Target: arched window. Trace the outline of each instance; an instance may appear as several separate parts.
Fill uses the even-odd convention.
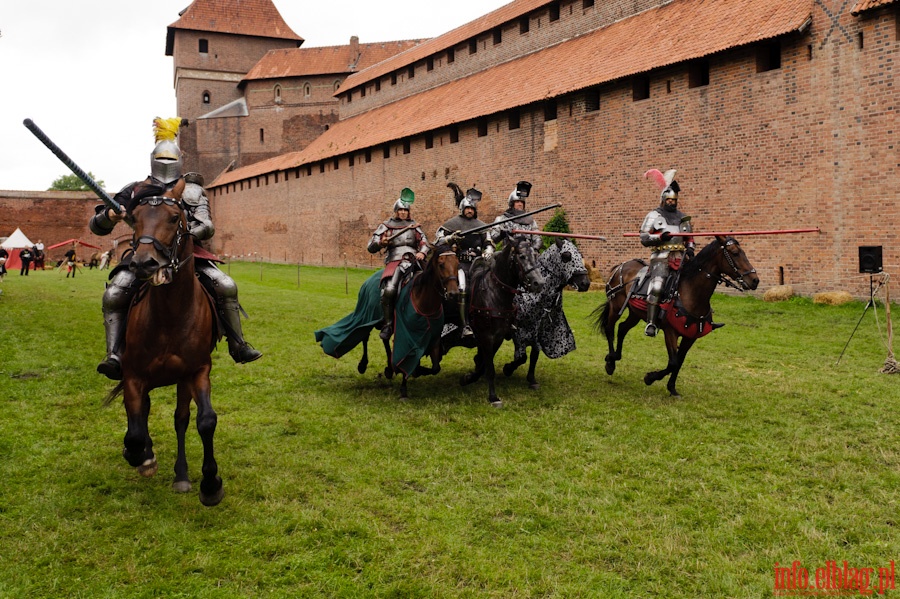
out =
[[[311,85],[309,82],[305,82],[303,87],[303,91],[305,99],[306,98],[310,98],[311,96]]]
[[[279,105],[282,101],[282,90],[281,86],[276,84],[274,87],[274,102]]]
[[[335,80],[334,84],[333,85],[334,91],[337,92],[340,87],[341,83],[341,80]]]
[[[202,95],[202,100],[203,104],[210,104],[211,99],[210,92],[208,91],[204,91]]]

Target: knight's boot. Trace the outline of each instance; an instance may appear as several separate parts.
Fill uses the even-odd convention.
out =
[[[466,300],[464,295],[460,294],[459,304],[460,312],[460,320],[463,326],[461,333],[461,338],[469,338],[475,335],[468,321],[468,316],[466,306]]]
[[[648,304],[647,315],[648,323],[645,328],[645,335],[651,337],[655,337],[657,333],[658,329],[656,322],[659,309],[658,304]]]
[[[393,302],[388,297],[382,297],[382,310],[384,317],[384,324],[379,335],[380,338],[384,341],[388,341],[391,337],[393,333],[393,324],[395,315]]]
[[[236,299],[226,299],[220,304],[218,312],[224,326],[230,354],[233,359],[236,363],[248,363],[256,360],[262,357],[262,353],[251,346],[243,337],[240,319],[240,307]]]
[[[123,343],[125,327],[127,320],[127,311],[104,311],[104,324],[106,336],[107,357],[97,365],[97,372],[112,380],[118,381],[123,379],[120,354]]]

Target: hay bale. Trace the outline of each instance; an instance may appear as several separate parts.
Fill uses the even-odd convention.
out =
[[[849,292],[843,291],[838,291],[836,292],[826,292],[818,293],[813,296],[813,302],[816,304],[822,304],[836,306],[848,303],[853,301],[853,297]]]
[[[772,302],[785,301],[793,297],[795,294],[792,286],[788,285],[778,285],[770,288],[765,292],[763,297],[764,301]]]

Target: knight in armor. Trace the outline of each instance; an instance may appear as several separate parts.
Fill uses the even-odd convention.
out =
[[[460,321],[463,326],[462,337],[471,337],[473,332],[469,324],[466,306],[467,300],[467,280],[473,261],[480,257],[490,257],[494,251],[494,246],[488,229],[465,236],[465,232],[488,225],[478,218],[477,205],[483,194],[475,188],[470,188],[464,195],[456,183],[449,183],[448,187],[454,190],[458,214],[445,222],[437,229],[436,242],[446,242],[455,252],[459,261],[458,278]]]
[[[396,300],[402,281],[413,273],[416,265],[425,259],[425,255],[429,248],[427,238],[419,225],[411,217],[410,207],[414,202],[414,194],[410,189],[404,188],[401,193],[401,197],[394,202],[392,217],[379,225],[374,231],[367,248],[373,254],[385,248],[385,266],[381,280],[381,304],[385,322],[379,335],[382,340],[388,341],[393,333],[393,328]]]
[[[203,178],[197,173],[182,174],[183,157],[176,140],[179,126],[188,124],[180,119],[154,119],[156,145],[151,153],[151,174],[147,179],[128,184],[114,197],[125,209],[124,215],[102,204],[98,206],[89,224],[90,230],[97,235],[108,235],[119,221],[128,220],[128,215],[142,198],[161,195],[176,188],[184,180],[184,189],[180,197],[187,221],[189,231],[195,239],[195,269],[200,282],[215,300],[217,312],[223,324],[231,357],[238,363],[247,363],[258,359],[263,355],[244,340],[240,319],[242,309],[238,300],[238,291],[234,280],[215,266],[216,256],[203,249],[199,242],[211,238],[215,231],[210,215],[209,203],[203,185]],[[107,357],[97,366],[97,371],[113,380],[122,380],[121,363],[128,309],[141,283],[128,267],[132,254],[127,251],[121,262],[111,273],[102,300],[106,337]]]
[[[654,179],[661,190],[660,205],[646,215],[640,230],[640,239],[643,246],[652,248],[650,263],[647,318],[648,323],[645,329],[645,335],[652,337],[656,335],[658,328],[656,321],[658,316],[660,299],[669,275],[669,261],[691,260],[694,256],[695,246],[693,236],[673,236],[673,234],[692,232],[690,217],[678,210],[678,194],[681,188],[675,179],[675,169],[671,169],[664,174],[654,168],[645,173],[645,177]]]
[[[534,231],[540,230],[532,215],[520,216],[526,212],[526,199],[529,195],[533,184],[526,181],[519,181],[508,197],[508,208],[504,213],[496,217],[495,222],[510,219],[514,219],[493,228],[492,236],[493,242],[499,242],[503,230],[508,232],[514,229]],[[531,235],[534,251],[539,251],[542,246],[542,237],[538,235]]]

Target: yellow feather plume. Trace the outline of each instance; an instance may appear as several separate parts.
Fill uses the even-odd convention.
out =
[[[165,119],[158,117],[153,120],[153,125],[155,140],[158,143],[165,140],[174,141],[178,134],[182,119],[177,117],[173,118]]]

